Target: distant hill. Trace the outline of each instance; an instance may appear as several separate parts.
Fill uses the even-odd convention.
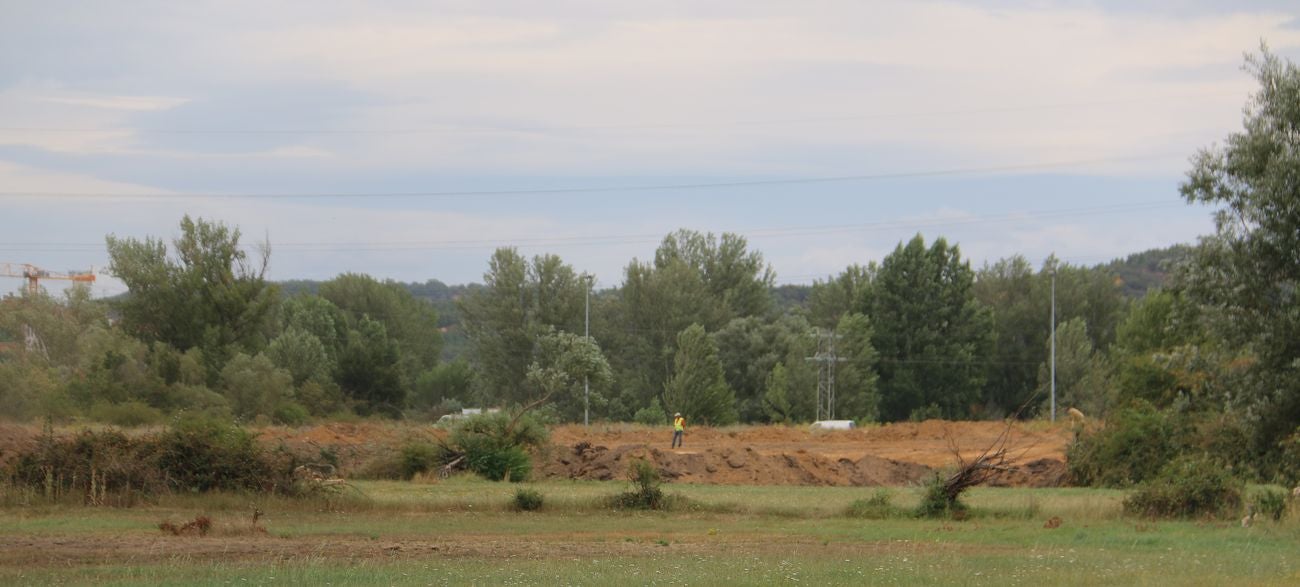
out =
[[[1151,289],[1164,287],[1175,267],[1189,259],[1193,249],[1190,245],[1178,244],[1169,247],[1134,253],[1123,259],[1117,259],[1099,267],[1114,273],[1120,281],[1125,295],[1132,298],[1142,297]]]

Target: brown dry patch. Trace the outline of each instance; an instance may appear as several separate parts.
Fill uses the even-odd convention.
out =
[[[690,429],[687,433],[685,447],[675,450],[667,448],[672,433],[666,429],[628,425],[582,426],[560,426],[553,430],[552,440],[556,445],[542,469],[545,476],[580,479],[623,479],[630,459],[641,458],[652,460],[667,477],[680,482],[711,484],[794,485],[905,485],[924,480],[936,469],[955,464],[953,446],[966,458],[973,458],[997,441],[1005,426],[1003,422],[960,422],[928,421],[917,423],[897,423],[874,428],[845,431],[818,431],[782,426]],[[998,475],[991,484],[1003,486],[1059,486],[1065,470],[1064,454],[1071,435],[1065,426],[1035,431],[1013,424],[1007,444],[1009,456],[1022,465],[1019,469]]]
[[[268,427],[257,430],[259,440],[269,446],[282,445],[308,460],[318,459],[322,451],[330,451],[337,457],[339,471],[354,472],[374,460],[392,455],[404,445],[414,441],[436,442],[440,438],[445,437],[446,432],[428,425],[415,425],[381,422],[331,422],[307,427]]]
[[[0,422],[0,467],[7,465],[16,455],[30,451],[36,444],[40,431],[37,427],[7,422]]]
[[[278,563],[326,560],[337,562],[369,560],[413,560],[434,558],[505,559],[549,560],[600,556],[629,557],[658,555],[664,552],[661,540],[667,541],[674,555],[744,554],[782,556],[796,555],[844,557],[935,549],[971,551],[970,555],[989,551],[991,547],[906,541],[828,542],[811,537],[760,534],[724,535],[642,533],[632,531],[613,535],[584,533],[512,534],[478,534],[463,536],[375,539],[356,536],[316,536],[285,538],[255,533],[188,536],[121,534],[109,538],[84,535],[0,535],[0,568],[38,568],[80,566],[171,563],[180,560],[193,563],[202,562]]]

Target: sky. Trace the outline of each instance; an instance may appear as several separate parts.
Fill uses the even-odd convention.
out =
[[[742,233],[775,269],[778,283],[807,283],[883,257],[916,234],[955,242],[975,267],[1020,253],[1037,265],[1050,255],[1088,266],[1212,233],[1211,209],[1185,204],[1177,190],[1193,155],[1237,130],[1255,81],[1241,66],[1265,41],[1274,53],[1300,62],[1300,7],[1293,2],[814,1],[294,2],[80,2],[0,0],[0,262],[30,263],[52,271],[101,270],[94,293],[111,296],[126,289],[109,275],[104,236],[175,239],[185,213],[240,228],[245,244],[270,243],[272,279],[326,279],[347,271],[404,281],[480,282],[494,248],[513,245],[526,255],[554,253],[604,287],[619,286],[628,261],[651,259],[661,237],[675,229]],[[20,289],[19,279],[0,278],[0,293]]]

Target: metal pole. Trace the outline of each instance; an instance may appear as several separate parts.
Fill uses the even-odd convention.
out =
[[[589,325],[590,319],[590,301],[591,279],[591,275],[584,275],[587,285],[585,292],[584,331],[584,336],[587,342],[590,343]],[[584,374],[584,426],[589,426],[589,383],[588,376]]]
[[[1056,271],[1054,264],[1051,271],[1051,340],[1050,344],[1051,354],[1050,362],[1051,394],[1051,421],[1055,423],[1056,415],[1056,373],[1055,330],[1056,315],[1055,308],[1055,293]]]

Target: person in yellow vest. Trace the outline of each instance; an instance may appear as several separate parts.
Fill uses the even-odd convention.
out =
[[[674,430],[672,442],[672,448],[679,448],[682,444],[684,433],[684,423],[685,421],[680,412],[674,414],[673,425]]]

